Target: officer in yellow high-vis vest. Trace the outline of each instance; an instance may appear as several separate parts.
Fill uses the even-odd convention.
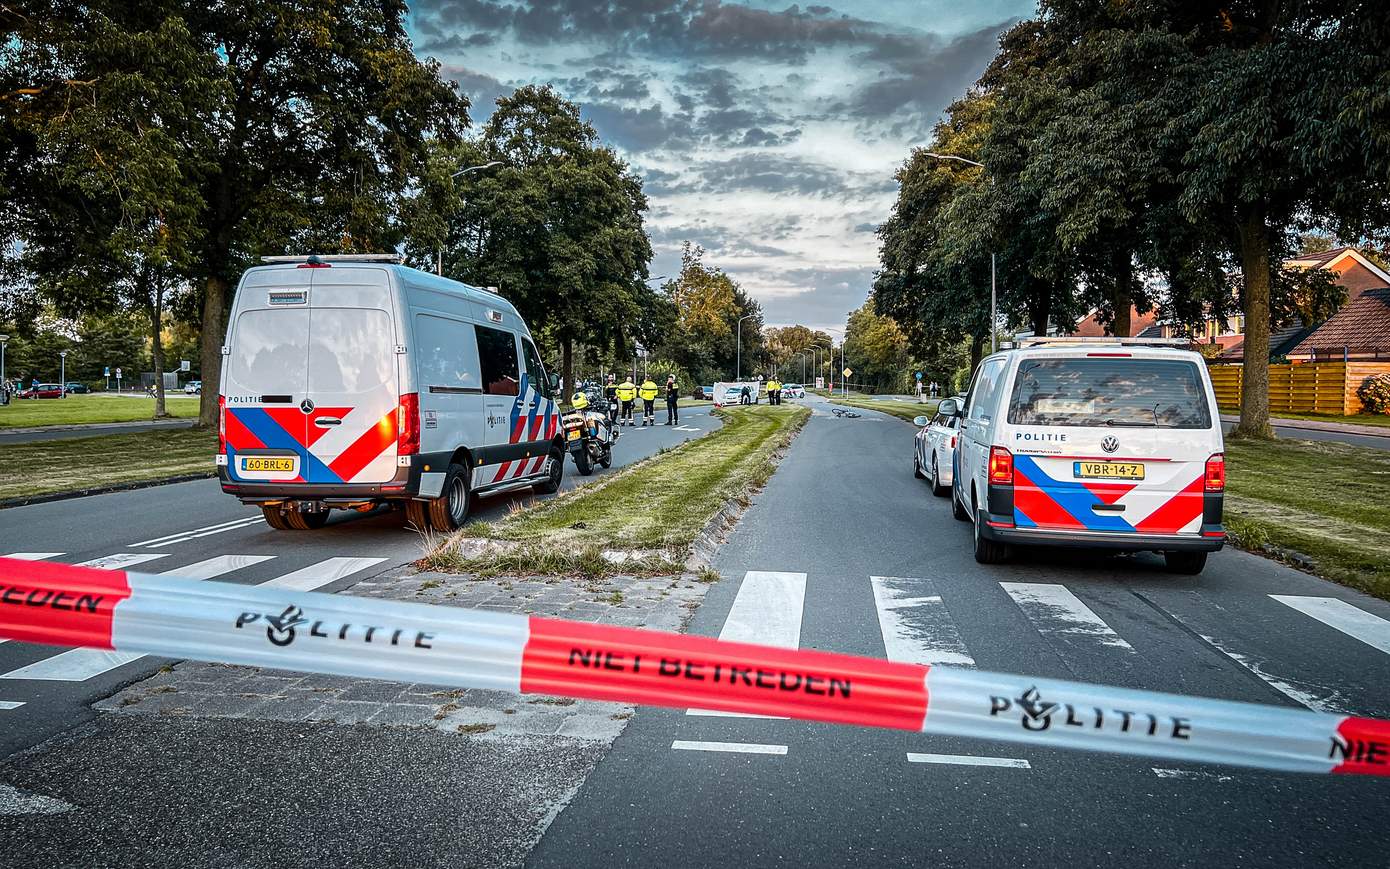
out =
[[[621,412],[620,425],[633,426],[633,408],[637,393],[637,388],[629,377],[616,387],[616,395],[621,406]]]
[[[781,395],[782,383],[774,377],[766,383],[769,400],[769,404],[778,406],[781,402]]]
[[[657,384],[648,377],[643,382],[639,388],[639,394],[643,403],[643,426],[654,426],[654,404],[659,392]]]

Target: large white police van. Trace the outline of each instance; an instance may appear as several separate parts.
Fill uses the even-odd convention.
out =
[[[495,293],[399,265],[395,255],[269,257],[243,275],[232,306],[221,372],[218,471],[223,491],[262,508],[267,523],[276,530],[321,528],[330,509],[368,510],[384,503],[400,504],[416,527],[454,530],[466,520],[473,495],[529,486],[550,493],[560,487],[564,453],[553,376],[547,376],[529,330],[514,307]]]
[[[952,493],[954,517],[974,523],[974,554],[981,564],[1005,560],[1011,543],[1162,552],[1171,571],[1196,575],[1203,569],[1208,552],[1220,550],[1225,538],[1222,517],[1225,471],[1222,429],[1210,380],[1201,355],[1177,347],[1182,341],[1062,338],[1021,340],[1020,346],[984,358],[974,373],[961,416]]]

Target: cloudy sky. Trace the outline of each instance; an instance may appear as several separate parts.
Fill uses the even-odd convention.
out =
[[[797,323],[836,330],[867,295],[876,261],[875,227],[886,218],[895,193],[892,174],[914,144],[922,144],[944,107],[974,81],[994,54],[1001,30],[1036,11],[1034,0],[847,0],[834,6],[723,0],[414,0],[409,24],[419,55],[434,57],[472,100],[475,122],[485,120],[496,98],[525,83],[549,83],[578,104],[604,140],[616,146],[644,179],[650,205],[646,221],[656,252],[652,275],[676,273],[681,243],[688,239],[706,248],[706,261],[725,269],[761,302],[769,325]]]

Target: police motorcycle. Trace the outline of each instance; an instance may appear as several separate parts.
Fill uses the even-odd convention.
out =
[[[592,395],[587,391],[576,392],[571,400],[572,409],[562,415],[561,423],[565,431],[566,444],[580,474],[586,476],[591,474],[595,464],[608,469],[612,462],[612,447],[620,435],[610,418],[608,402],[601,398],[601,393],[595,390]]]

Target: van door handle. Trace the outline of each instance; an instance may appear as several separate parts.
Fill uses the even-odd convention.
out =
[[[324,416],[314,419],[314,425],[321,427],[327,427],[336,426],[342,423],[341,418],[335,417]]]

